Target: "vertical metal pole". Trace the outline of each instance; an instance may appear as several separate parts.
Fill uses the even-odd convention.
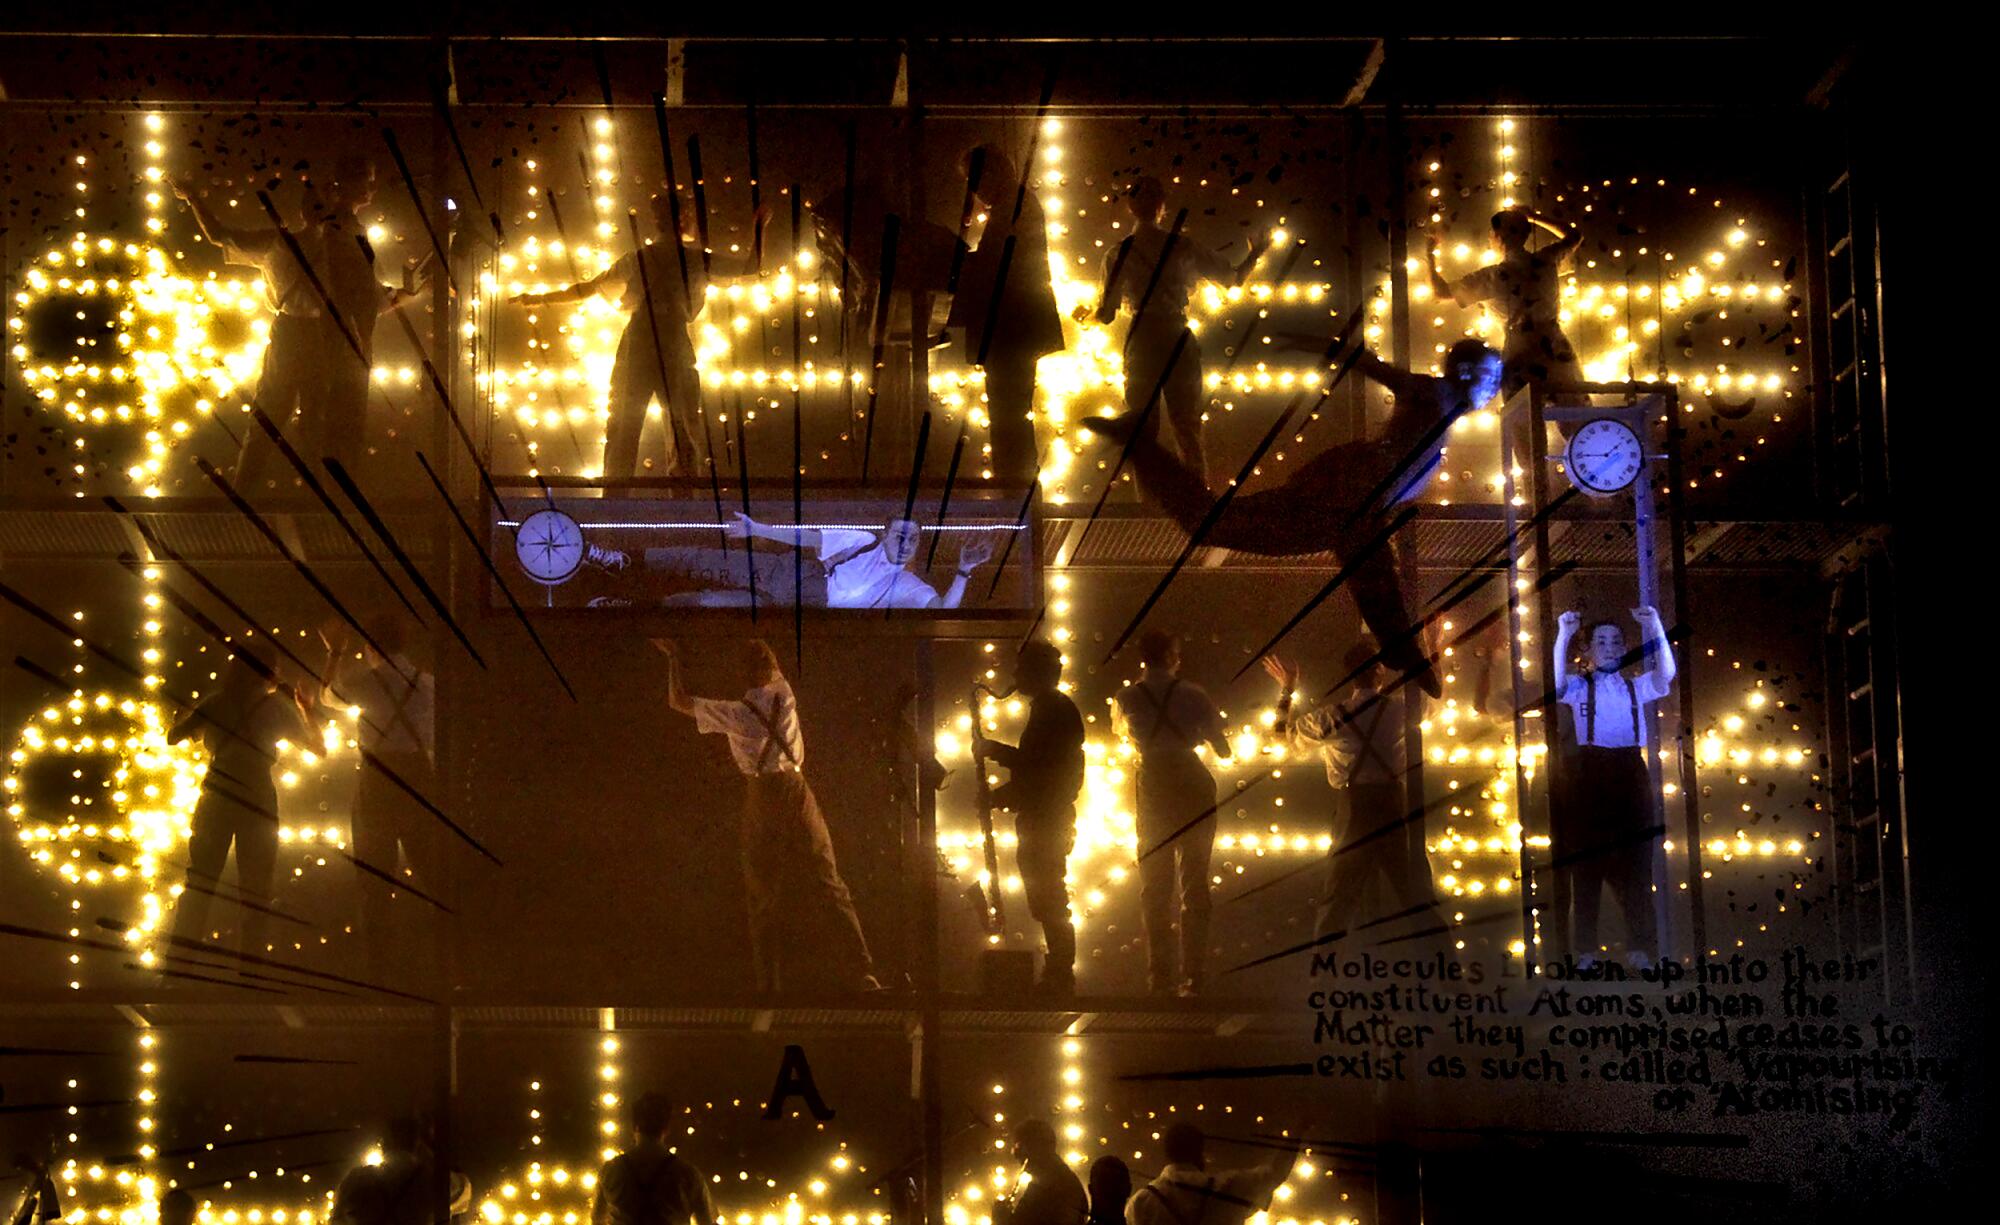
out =
[[[1520,660],[1530,660],[1541,669],[1531,684],[1517,662],[1524,686],[1541,708],[1545,748],[1557,742],[1560,707],[1553,699],[1552,683],[1557,619],[1554,587],[1540,588],[1539,579],[1550,567],[1549,475],[1548,471],[1546,406],[1539,385],[1528,388],[1526,476],[1529,490],[1529,509],[1533,517],[1532,550],[1527,569],[1535,573],[1535,629],[1532,635],[1533,652],[1521,651]],[[1546,793],[1553,805],[1557,769],[1552,752],[1543,756],[1542,769],[1548,772]],[[1562,933],[1566,945],[1569,939],[1568,914],[1555,915],[1555,929]],[[1509,599],[1518,599],[1521,591],[1517,581]],[[1525,748],[1524,742],[1517,738],[1517,757]],[[1523,825],[1524,861],[1526,829]]]
[[[939,994],[938,887],[935,791],[920,780],[918,790],[919,853],[922,884],[916,900],[917,929],[912,951],[917,961],[916,985],[920,1008],[917,1060],[923,1169],[922,1219],[925,1225],[942,1225],[944,1218],[943,1106],[940,1076],[941,1007]],[[935,724],[935,675],[932,640],[924,638],[917,645],[917,712],[919,737]]]
[[[1387,108],[1385,146],[1390,178],[1387,194],[1390,250],[1392,349],[1395,364],[1406,369],[1412,367],[1411,322],[1408,269],[1407,192],[1407,153],[1400,104],[1392,99]],[[1422,691],[1413,685],[1407,685],[1403,705],[1405,749],[1405,816],[1419,822],[1418,837],[1424,839],[1426,794],[1422,724],[1425,712]],[[1414,546],[1404,551],[1397,581],[1407,592],[1422,588]],[[1424,650],[1431,635],[1418,635],[1418,650]]]
[[[1658,560],[1656,530],[1655,469],[1649,457],[1633,489],[1635,554],[1639,605],[1659,607]],[[1673,909],[1668,903],[1672,888],[1664,833],[1650,854],[1655,892],[1651,901],[1661,952],[1673,946],[1671,917]],[[1651,721],[1642,715],[1635,730],[1649,781],[1649,812],[1658,815],[1663,830],[1666,822],[1662,788],[1664,772]],[[1652,431],[1648,416],[1658,401],[1651,396],[1630,403],[1622,415],[1646,449]],[[1683,539],[1677,520],[1671,527],[1676,550],[1668,563],[1676,574],[1681,570]],[[1678,617],[1679,600],[1662,617]],[[1658,649],[1672,650],[1667,643]]]
[[[1508,614],[1508,660],[1515,749],[1514,791],[1516,816],[1521,828],[1518,852],[1522,914],[1523,978],[1532,977],[1536,963],[1537,932],[1534,867],[1528,840],[1531,830],[1525,798],[1529,793],[1527,708],[1532,699],[1525,681],[1523,632],[1525,627],[1521,594],[1525,563],[1520,534],[1519,485],[1514,474],[1517,467],[1525,472],[1524,457],[1516,453],[1514,443],[1520,432],[1515,427],[1516,411],[1522,392],[1503,405],[1501,426],[1503,522],[1508,552],[1506,595]],[[1545,760],[1541,768],[1546,771],[1550,764]]]
[[[1700,792],[1694,746],[1692,666],[1695,659],[1692,636],[1683,617],[1688,605],[1685,566],[1686,555],[1684,489],[1681,447],[1684,431],[1677,391],[1670,386],[1660,392],[1667,421],[1666,438],[1667,492],[1672,554],[1671,584],[1674,602],[1673,616],[1683,631],[1677,680],[1679,775],[1687,859],[1687,887],[1693,954],[1697,959],[1705,955],[1707,947],[1700,820]]]

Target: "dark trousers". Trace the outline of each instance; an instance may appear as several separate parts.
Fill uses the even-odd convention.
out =
[[[630,320],[621,339],[611,375],[603,471],[608,480],[639,475],[639,449],[648,407],[657,398],[663,405],[666,443],[662,455],[662,467],[651,475],[687,475],[693,473],[697,454],[693,439],[700,426],[700,385],[685,318],[658,318],[659,343],[655,345],[646,307],[642,305]]]
[[[322,460],[333,457],[351,472],[364,448],[370,370],[334,322],[324,319],[281,314],[274,321],[264,355],[254,403],[271,419],[316,477],[324,480]],[[232,483],[245,494],[263,489],[274,480],[289,486],[289,466],[260,425],[246,416],[241,427],[245,434]]]
[[[1430,669],[1422,637],[1413,635],[1398,549],[1393,537],[1380,539],[1393,516],[1372,513],[1353,516],[1356,505],[1379,485],[1402,456],[1389,454],[1393,447],[1373,442],[1337,445],[1311,461],[1280,487],[1236,496],[1204,539],[1210,545],[1264,555],[1289,556],[1332,550],[1343,564],[1355,566],[1345,581],[1360,614],[1382,648],[1388,665],[1419,680]],[[1197,473],[1168,454],[1155,438],[1141,436],[1132,449],[1134,472],[1144,492],[1192,535],[1215,503]]]
[[[1047,951],[1043,974],[1045,981],[1072,982],[1076,952],[1076,941],[1066,882],[1066,862],[1075,845],[1076,817],[1073,805],[1051,812],[1020,812],[1016,818],[1017,848],[1015,853],[1030,916],[1042,926]]]
[[[789,606],[796,602],[809,607],[827,607],[825,567],[816,556],[799,554],[792,550],[747,549],[741,540],[723,545],[656,548],[644,550],[646,585],[659,588],[660,598],[670,606],[750,606],[754,594],[757,605]]]
[[[1625,916],[1628,949],[1656,954],[1658,940],[1653,881],[1653,850],[1663,831],[1657,822],[1646,763],[1641,749],[1584,746],[1563,763],[1551,795],[1551,907],[1559,922],[1568,917],[1570,950],[1578,955],[1596,953],[1599,948],[1597,925],[1602,893],[1608,886]]]
[[[1193,753],[1161,753],[1142,757],[1137,773],[1136,810],[1142,912],[1146,934],[1149,987],[1155,991],[1172,990],[1183,983],[1199,989],[1205,978],[1206,943],[1211,910],[1209,874],[1216,828],[1216,793],[1212,776]],[[1176,899],[1178,903],[1178,949],[1176,945]]]
[[[809,785],[797,771],[747,778],[741,842],[752,959],[759,990],[770,991],[793,985],[783,982],[785,967],[828,967],[836,985],[853,989],[874,969],[852,898],[840,874],[824,818]]]
[[[444,830],[434,816],[372,763],[362,763],[352,823],[352,856],[398,881],[405,881],[440,902]],[[415,982],[434,960],[436,932],[433,906],[390,883],[357,868],[359,926],[371,981]],[[436,794],[430,762],[419,753],[380,753],[381,762],[425,797]]]
[[[1329,858],[1326,891],[1319,910],[1316,935],[1322,937],[1352,931],[1357,924],[1434,904],[1435,896],[1422,819],[1409,819],[1405,785],[1400,781],[1385,782],[1354,782],[1336,792],[1335,840]],[[1370,910],[1362,910],[1365,893],[1371,882],[1379,886],[1381,897]]]
[[[1162,414],[1171,430],[1182,463],[1206,485],[1209,477],[1202,439],[1203,371],[1198,340],[1185,326],[1142,328],[1132,334],[1125,352],[1125,394],[1128,411],[1143,411],[1147,399],[1158,389],[1163,402],[1156,406],[1148,428],[1155,428]],[[1168,370],[1177,343],[1181,345],[1179,357]]]
[[[990,422],[989,435],[992,448],[991,463],[996,480],[1024,488],[1038,476],[1037,442],[1032,414],[1038,353],[1008,344],[995,337],[983,366]]]
[[[244,782],[218,779],[212,774],[205,782],[190,824],[188,887],[177,902],[173,933],[180,938],[206,941],[211,934],[207,928],[211,890],[217,889],[233,844],[235,854],[237,892],[246,900],[268,908],[275,903],[277,852],[279,843],[276,790],[268,780]],[[243,953],[265,955],[269,920],[263,912],[243,906],[239,942]]]

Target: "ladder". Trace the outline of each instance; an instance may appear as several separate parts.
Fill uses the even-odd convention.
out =
[[[1841,952],[1878,961],[1885,1004],[1911,1003],[1915,985],[1914,931],[1902,773],[1901,711],[1894,648],[1892,561],[1879,548],[1833,579],[1825,648],[1830,804],[1827,809],[1836,932]]]
[[[1841,169],[1808,210],[1812,290],[1825,305],[1815,345],[1815,378],[1822,392],[1818,440],[1821,499],[1831,508],[1851,513],[1880,509],[1888,493],[1887,436],[1883,394],[1879,286],[1875,212],[1850,167]]]

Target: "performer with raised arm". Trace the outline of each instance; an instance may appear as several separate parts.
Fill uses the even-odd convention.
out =
[[[1189,327],[1188,306],[1198,283],[1205,280],[1234,286],[1255,262],[1257,252],[1235,267],[1201,247],[1186,234],[1175,235],[1163,226],[1167,202],[1164,188],[1157,178],[1142,176],[1134,180],[1120,198],[1134,226],[1130,234],[1105,253],[1103,286],[1096,309],[1080,304],[1073,315],[1080,321],[1092,317],[1108,327],[1123,306],[1133,313],[1124,346],[1125,399],[1129,410],[1137,410],[1158,387],[1181,461],[1207,484],[1209,477],[1202,441],[1204,391],[1199,343]]]
[[[1360,915],[1399,915],[1436,901],[1421,816],[1411,812],[1404,780],[1407,773],[1405,686],[1391,684],[1372,644],[1357,642],[1345,655],[1344,669],[1355,677],[1352,687],[1338,703],[1320,703],[1300,712],[1292,703],[1301,678],[1298,665],[1274,655],[1263,659],[1265,670],[1280,686],[1277,708],[1280,731],[1296,750],[1320,753],[1336,801],[1325,891],[1316,925],[1316,936],[1324,938],[1351,931]],[[1361,905],[1370,887],[1379,889],[1377,904],[1367,911]]]
[[[1021,646],[1014,665],[1015,691],[1030,699],[1029,717],[1016,746],[985,738],[977,710],[973,711],[975,767],[983,770],[988,760],[1009,769],[1010,780],[993,793],[995,805],[1015,812],[1018,864],[1030,915],[1043,927],[1046,955],[1039,990],[1060,997],[1074,993],[1075,935],[1068,898],[1065,866],[1076,839],[1076,802],[1085,779],[1084,724],[1075,704],[1060,689],[1063,663],[1060,651],[1047,641],[1032,640]]]
[[[306,745],[309,736],[299,695],[285,683],[263,647],[238,644],[216,691],[187,713],[166,735],[170,745],[199,735],[211,754],[191,824],[188,883],[177,900],[173,932],[176,938],[204,939],[209,899],[234,845],[237,890],[253,905],[245,907],[240,936],[241,952],[258,956],[266,952],[267,908],[275,902],[280,820],[276,787],[271,777],[282,745]]]
[[[1420,496],[1440,467],[1450,425],[1462,415],[1486,405],[1501,383],[1501,358],[1481,342],[1468,339],[1454,344],[1445,356],[1443,376],[1420,375],[1390,364],[1363,350],[1355,356],[1355,368],[1394,394],[1394,408],[1380,438],[1334,446],[1306,463],[1278,487],[1236,496],[1203,538],[1209,545],[1265,555],[1298,555],[1330,550],[1354,569],[1347,582],[1361,616],[1383,648],[1384,661],[1437,697],[1442,691],[1430,659],[1410,621],[1397,547],[1387,531],[1397,509]],[[1135,438],[1137,412],[1083,421],[1087,428],[1118,441],[1131,440],[1131,459],[1140,488],[1192,536],[1215,503],[1198,474],[1168,453],[1150,431]]]
[[[1505,321],[1503,396],[1509,397],[1528,384],[1541,386],[1583,383],[1585,374],[1561,325],[1560,269],[1581,243],[1581,233],[1523,209],[1510,208],[1492,215],[1491,244],[1502,256],[1498,262],[1481,267],[1453,283],[1439,269],[1440,236],[1434,231],[1428,236],[1428,266],[1431,288],[1438,298],[1455,300],[1462,308],[1491,300]],[[1531,252],[1527,245],[1537,230],[1553,235],[1557,240]]]
[[[1593,621],[1586,633],[1589,670],[1573,672],[1568,656],[1582,620],[1576,610],[1562,612],[1553,649],[1555,697],[1572,711],[1577,742],[1571,777],[1553,790],[1551,805],[1551,844],[1555,913],[1570,909],[1570,944],[1580,966],[1594,966],[1598,952],[1597,919],[1602,890],[1608,886],[1623,910],[1627,931],[1626,959],[1637,968],[1649,967],[1658,950],[1652,869],[1654,844],[1663,834],[1645,754],[1651,739],[1646,704],[1666,698],[1678,669],[1657,610],[1645,606],[1632,612],[1643,633],[1639,656],[1652,655],[1647,671],[1630,678],[1621,670],[1628,651],[1622,629],[1614,620]]]
[[[831,608],[874,609],[894,608],[951,610],[959,607],[972,574],[992,556],[992,544],[981,536],[973,536],[960,547],[952,582],[942,594],[909,569],[919,552],[921,530],[913,520],[899,518],[889,521],[880,535],[851,528],[796,529],[766,525],[739,511],[723,529],[730,538],[763,540],[808,551],[818,575],[824,582],[824,606]],[[655,551],[648,550],[648,567],[653,568]]]
[[[377,169],[367,157],[348,153],[335,160],[332,178],[323,192],[308,181],[302,220],[297,229],[227,224],[186,182],[171,180],[172,189],[189,207],[203,236],[221,248],[227,261],[260,271],[267,304],[274,313],[254,401],[280,429],[293,434],[296,448],[310,464],[331,456],[351,470],[364,447],[373,335],[377,317],[422,293],[435,269],[434,257],[406,266],[401,286],[383,285],[376,278],[373,253],[357,215],[373,201]],[[277,450],[260,427],[249,422],[233,477],[236,488],[247,493],[264,479]]]
[[[824,817],[803,773],[804,744],[796,699],[769,645],[752,639],[741,648],[745,690],[739,699],[692,697],[683,687],[678,658],[671,643],[655,638],[654,645],[668,658],[668,705],[694,718],[699,732],[725,736],[733,762],[746,781],[741,840],[753,964],[759,991],[779,991],[786,965],[831,964],[844,982],[859,990],[880,990],[852,897],[838,869]]]
[[[1203,989],[1210,912],[1210,866],[1217,823],[1215,781],[1195,750],[1204,743],[1221,759],[1232,756],[1219,709],[1203,687],[1180,678],[1182,658],[1180,637],[1155,628],[1142,634],[1138,643],[1145,676],[1120,690],[1113,699],[1114,727],[1137,745],[1136,812],[1142,911],[1147,943],[1148,990],[1151,994],[1194,996]],[[1178,888],[1178,959],[1176,955],[1176,884]]]
[[[616,299],[628,318],[614,361],[610,384],[603,470],[605,480],[639,474],[639,441],[649,406],[656,398],[664,404],[668,445],[662,475],[688,475],[695,471],[694,435],[700,428],[700,387],[690,326],[705,304],[709,278],[756,276],[757,239],[769,219],[768,206],[753,214],[753,239],[745,250],[726,252],[704,250],[695,236],[676,231],[672,197],[664,191],[651,197],[651,213],[661,239],[643,244],[596,277],[550,291],[517,295],[512,303],[531,307],[572,303],[600,295]]]

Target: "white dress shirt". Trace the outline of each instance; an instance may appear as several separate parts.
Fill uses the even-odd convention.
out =
[[[1669,685],[1650,670],[1635,678],[1625,678],[1622,673],[1593,671],[1585,673],[1572,673],[1566,678],[1559,700],[1572,709],[1579,744],[1607,748],[1641,747],[1644,743],[1641,722],[1645,704],[1665,698]]]
[[[739,771],[747,777],[800,771],[803,766],[804,746],[795,697],[787,682],[780,676],[767,685],[747,691],[742,699],[689,698],[698,731],[704,734],[725,735],[731,755]]]

